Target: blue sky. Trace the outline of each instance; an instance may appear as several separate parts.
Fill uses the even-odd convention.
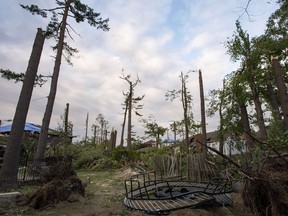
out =
[[[71,25],[80,36],[74,34],[72,39],[67,40],[72,47],[76,47],[79,51],[73,60],[73,68],[62,61],[58,89],[50,128],[55,128],[60,121],[60,117],[64,112],[66,102],[70,104],[70,119],[74,125],[74,133],[78,139],[82,139],[85,133],[85,122],[88,111],[90,125],[94,122],[97,115],[101,113],[109,122],[110,130],[113,126],[120,133],[123,118],[121,104],[124,100],[122,93],[128,90],[128,83],[119,78],[124,67],[124,74],[131,74],[135,79],[138,74],[141,81],[135,89],[135,96],[145,95],[142,113],[144,118],[153,115],[160,126],[168,127],[172,120],[181,120],[183,115],[180,102],[176,101],[172,103],[165,100],[165,93],[169,90],[180,89],[180,83],[179,76],[181,71],[186,72],[191,69],[195,70],[202,69],[204,83],[205,95],[211,90],[221,87],[224,76],[237,68],[237,63],[231,62],[223,44],[232,35],[235,28],[235,22],[243,12],[248,0],[231,0],[227,1],[211,0],[202,1],[188,0],[82,0],[105,18],[109,17],[110,32],[104,32],[91,27],[87,23],[77,24],[72,21]],[[18,4],[37,4],[43,8],[49,8],[54,6],[53,1],[21,0],[2,0],[2,7],[6,9],[0,12],[0,68],[21,72],[25,72],[27,66],[37,28],[41,26],[44,30],[48,21],[38,16],[33,16],[21,8]],[[251,36],[260,35],[264,32],[266,21],[269,16],[277,7],[274,2],[251,0],[248,10],[250,18],[244,13],[240,19],[242,26]],[[13,119],[16,106],[21,88],[21,84],[5,80],[0,78],[0,89],[0,120]],[[34,89],[27,120],[32,123],[41,124],[49,91],[50,81],[43,86]],[[42,55],[38,73],[51,76],[54,64],[52,57],[53,53],[50,48],[54,41],[46,40]],[[190,90],[194,98],[193,111],[196,121],[200,121],[198,74],[191,74],[188,82]],[[215,117],[206,119],[208,131],[215,130],[219,120]],[[143,127],[135,116],[133,120],[134,128],[138,136],[143,136]],[[90,130],[88,135],[92,134]]]

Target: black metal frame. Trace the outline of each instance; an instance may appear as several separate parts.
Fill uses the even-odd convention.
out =
[[[133,176],[128,180],[125,181],[125,195],[124,204],[128,209],[144,211],[149,214],[167,214],[172,211],[189,207],[192,208],[203,204],[213,200],[223,205],[230,205],[234,202],[226,194],[232,192],[232,185],[227,179],[221,178],[214,178],[208,183],[195,183],[187,181],[171,180],[156,180],[156,175],[154,172],[154,180],[151,180],[151,173],[141,173]],[[166,196],[162,197],[152,196],[153,192],[166,188],[167,190]],[[163,206],[163,203],[169,203],[170,207],[164,206],[163,209],[159,208],[155,208],[151,205]],[[182,189],[185,188],[185,192],[180,192],[176,189]],[[143,185],[139,180],[140,176],[143,180]],[[175,203],[175,207],[168,202]],[[181,205],[176,203],[181,201]],[[183,206],[184,200],[186,204]]]

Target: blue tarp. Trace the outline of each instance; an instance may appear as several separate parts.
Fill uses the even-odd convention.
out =
[[[175,143],[177,141],[173,139],[166,139],[162,141],[164,142],[162,143]]]
[[[41,128],[34,125],[30,123],[26,123],[25,126],[24,131],[29,131],[40,132],[41,130]],[[8,125],[6,125],[0,126],[0,133],[6,133],[11,131],[12,124]]]

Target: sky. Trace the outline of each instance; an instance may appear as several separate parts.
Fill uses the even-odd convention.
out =
[[[158,125],[168,128],[171,123],[183,119],[183,112],[179,99],[172,102],[166,100],[165,93],[170,90],[180,90],[181,84],[179,76],[181,72],[186,73],[190,70],[202,70],[204,93],[206,97],[211,90],[221,88],[224,76],[237,69],[238,64],[231,61],[224,44],[228,37],[233,35],[236,19],[240,19],[243,28],[252,36],[258,36],[264,33],[266,23],[268,18],[278,7],[274,1],[242,0],[221,1],[217,0],[108,0],[81,0],[100,14],[103,19],[109,18],[110,31],[106,32],[90,26],[86,23],[77,24],[71,18],[68,22],[76,33],[70,31],[73,39],[67,38],[67,42],[79,51],[72,60],[73,67],[62,61],[57,92],[50,128],[56,128],[60,122],[67,102],[70,106],[69,119],[74,124],[73,131],[76,140],[82,140],[85,135],[85,125],[87,113],[89,113],[89,121],[88,136],[92,136],[91,126],[98,115],[102,114],[109,123],[109,131],[113,128],[120,134],[123,120],[123,109],[122,104],[124,100],[123,92],[127,92],[129,88],[128,83],[119,77],[126,75],[131,75],[131,80],[135,81],[138,76],[141,81],[135,88],[134,96],[145,96],[142,102],[143,108],[140,112],[143,117],[132,116],[133,131],[140,137],[144,136],[145,129],[139,119],[153,116]],[[37,28],[45,29],[49,19],[44,19],[39,16],[33,15],[21,8],[18,4],[36,4],[41,8],[51,8],[55,7],[54,1],[25,0],[1,0],[1,6],[6,9],[0,11],[0,68],[20,72],[26,71]],[[4,123],[13,118],[21,89],[23,83],[16,83],[0,78],[0,119]],[[50,86],[50,79],[41,87],[34,88],[27,118],[27,122],[41,125]],[[37,74],[52,75],[55,55],[50,47],[56,43],[51,38],[45,42]],[[189,73],[188,88],[193,97],[193,113],[196,123],[201,121],[198,73]],[[217,130],[219,120],[217,116],[206,119],[207,131]],[[249,1],[248,15],[244,10]],[[170,132],[164,136],[172,136]],[[117,143],[121,142],[118,137]]]

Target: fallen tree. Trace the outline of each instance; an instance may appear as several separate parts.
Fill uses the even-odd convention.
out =
[[[249,161],[246,157],[246,162],[243,164],[239,164],[232,159],[213,148],[207,146],[205,147],[219,155],[226,160],[232,165],[234,166],[233,172],[240,173],[243,177],[244,188],[242,194],[244,204],[251,209],[256,216],[281,216],[288,215],[288,154],[282,154],[274,147],[269,143],[260,141],[250,135],[253,139],[255,143],[265,145],[266,152],[263,150],[258,158],[253,158],[251,152],[248,153]]]

